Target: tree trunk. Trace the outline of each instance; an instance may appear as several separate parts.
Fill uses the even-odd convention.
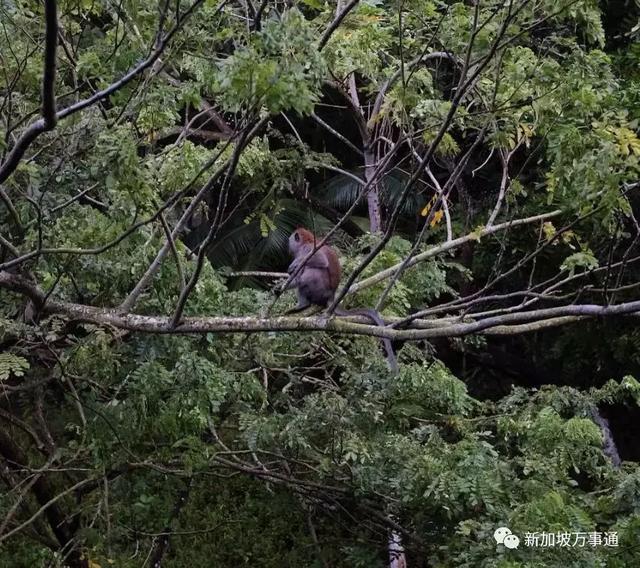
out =
[[[381,214],[379,192],[379,184],[376,180],[370,188],[367,197],[368,213],[371,233],[380,233],[382,225],[381,220]],[[365,179],[368,184],[374,176],[375,170],[375,157],[370,148],[365,146],[364,158],[365,164]]]

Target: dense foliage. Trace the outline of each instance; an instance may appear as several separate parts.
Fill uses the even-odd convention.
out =
[[[639,281],[640,61],[638,6],[632,2],[583,0],[444,1],[224,2],[0,0],[0,566],[389,566],[389,538],[401,539],[408,566],[627,567],[640,562],[639,381]],[[287,236],[300,224],[328,236],[343,261],[346,306],[375,306],[394,327],[383,328],[399,353],[400,372],[389,372],[371,324],[322,316],[275,317],[294,305],[294,293],[274,294],[274,278],[287,279]],[[616,533],[619,546],[527,547],[526,532]],[[492,533],[505,525],[522,539],[517,550],[496,544]]]

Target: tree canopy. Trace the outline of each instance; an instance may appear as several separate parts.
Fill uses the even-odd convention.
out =
[[[220,1],[0,0],[0,566],[260,566],[377,567],[627,567],[640,562],[640,382],[640,293],[640,94],[640,7],[629,0],[480,0]],[[286,240],[301,225],[338,250],[344,274],[335,300],[322,313],[284,314],[294,303]],[[605,535],[603,542],[535,545],[524,536],[532,533]],[[384,327],[359,316],[336,317],[337,305],[378,309]],[[401,364],[396,375],[385,364],[379,338],[391,339]],[[494,530],[506,526],[521,539],[517,549],[495,543]]]

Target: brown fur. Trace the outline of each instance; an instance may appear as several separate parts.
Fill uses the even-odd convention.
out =
[[[325,244],[318,248],[300,269],[303,260],[317,247],[317,239],[313,233],[304,228],[297,228],[289,238],[289,250],[293,258],[288,270],[289,274],[296,274],[287,288],[297,288],[298,304],[290,313],[300,311],[312,305],[318,305],[326,308],[333,302],[341,277],[341,267],[336,251],[330,246]],[[384,327],[384,322],[378,313],[373,309],[347,310],[337,307],[335,311],[336,315],[365,315],[378,325]],[[397,372],[397,361],[390,341],[386,337],[383,341],[387,355],[387,360],[392,371]]]

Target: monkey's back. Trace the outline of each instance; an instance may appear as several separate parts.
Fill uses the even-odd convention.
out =
[[[341,277],[341,266],[337,254],[333,248],[327,245],[325,245],[321,248],[325,249],[326,254],[329,265],[329,285],[333,292],[337,290]]]
[[[327,307],[333,300],[340,281],[341,273],[341,266],[337,255],[334,249],[328,245],[324,245],[314,253],[325,257],[329,266],[325,268],[315,267],[313,262],[309,262],[306,269],[302,273],[299,279],[298,288],[299,293],[312,304]]]

